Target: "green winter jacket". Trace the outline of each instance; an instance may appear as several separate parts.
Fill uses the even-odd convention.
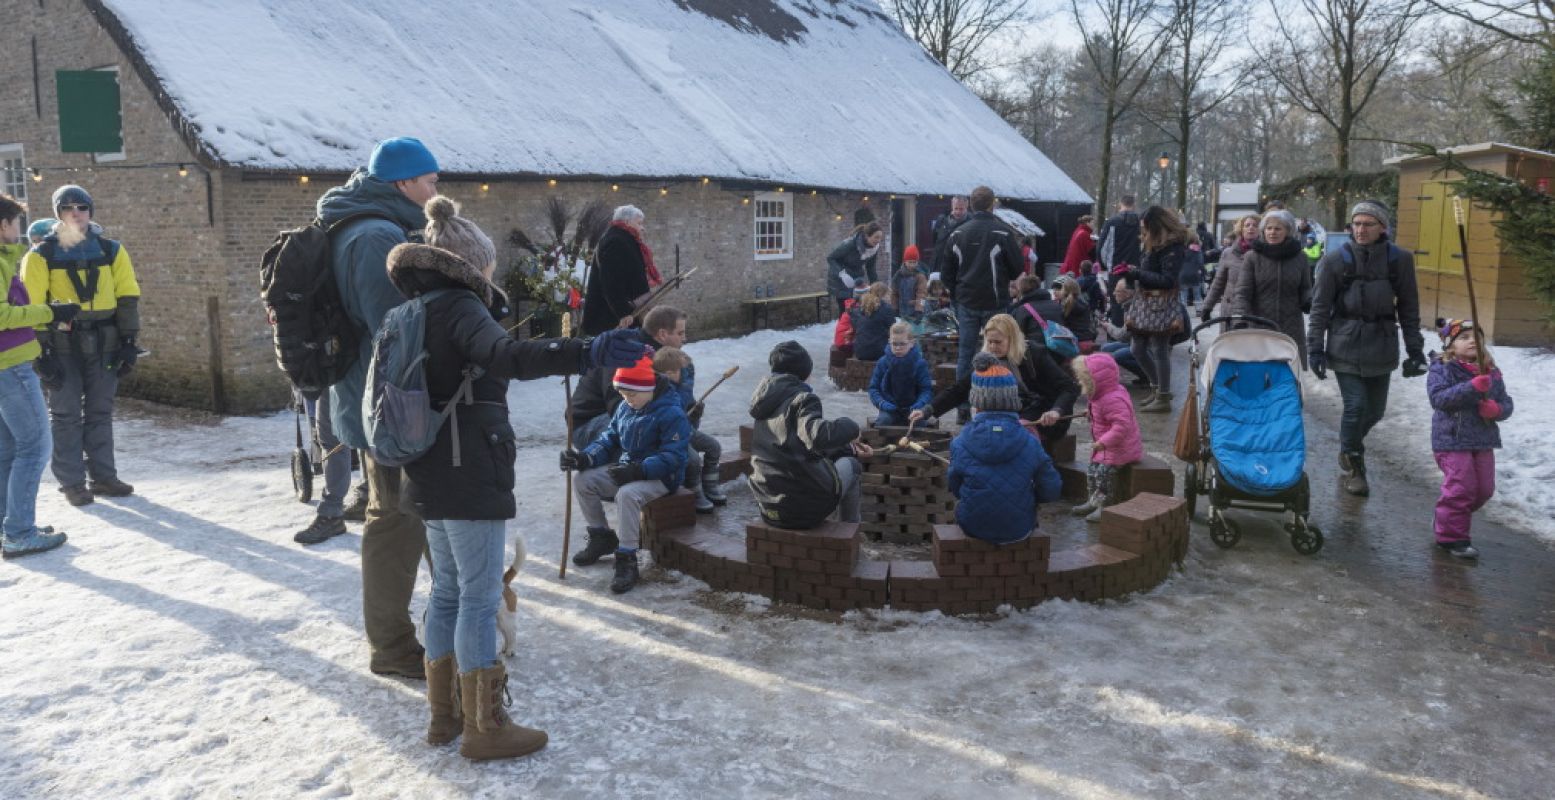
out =
[[[54,317],[48,306],[42,303],[32,304],[25,287],[18,277],[19,263],[29,249],[27,243],[0,244],[0,286],[6,287],[7,294],[0,300],[0,369],[7,369],[35,359],[41,354],[41,348],[33,331],[34,327],[48,323]]]

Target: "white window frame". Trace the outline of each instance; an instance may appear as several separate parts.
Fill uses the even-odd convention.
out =
[[[0,164],[15,159],[20,165],[19,170],[14,179],[14,185],[19,187],[20,191],[11,191],[13,184],[13,178],[9,175],[0,176],[0,189],[10,194],[24,204],[27,200],[27,185],[31,178],[30,172],[27,170],[24,145],[20,143],[0,144]]]
[[[118,65],[96,68],[91,71],[107,71],[115,74],[115,79],[120,89],[120,128],[121,148],[118,152],[106,153],[93,153],[94,163],[104,163],[124,161],[126,157],[125,150],[127,146],[125,133],[126,125],[126,119],[124,111],[124,89]]]
[[[753,205],[753,253],[756,261],[793,260],[793,196],[784,192],[766,192],[755,195]],[[764,239],[770,242],[774,236],[781,238],[781,248],[762,247]],[[774,216],[770,214],[774,207],[781,207],[781,216]]]

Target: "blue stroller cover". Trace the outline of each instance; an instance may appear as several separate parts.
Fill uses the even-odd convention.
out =
[[[1303,475],[1305,445],[1300,386],[1288,363],[1281,361],[1251,362],[1222,361],[1216,369],[1208,412],[1211,450],[1221,474],[1231,486],[1245,493],[1260,496],[1277,494],[1295,485]]]

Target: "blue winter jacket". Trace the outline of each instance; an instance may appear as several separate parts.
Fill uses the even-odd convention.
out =
[[[927,362],[915,344],[904,357],[897,357],[888,348],[883,356],[876,361],[869,387],[870,401],[881,411],[908,411],[931,406],[933,386],[932,377]]]
[[[1063,481],[1037,438],[1026,432],[1015,412],[979,412],[958,435],[951,445],[951,466],[947,474],[948,486],[958,499],[955,519],[967,535],[998,544],[1017,542],[1028,537],[1037,524],[1036,511],[1038,503],[1058,500]]]
[[[644,479],[658,479],[672,492],[683,483],[692,429],[681,405],[681,395],[666,379],[659,377],[653,398],[640,412],[624,401],[617,408],[608,426],[584,451],[591,467],[603,466],[615,463],[639,463],[643,467]]]
[[[897,319],[896,310],[888,303],[882,302],[873,314],[865,315],[858,305],[849,313],[853,315],[854,339],[854,357],[861,361],[878,361],[888,349],[889,331]]]
[[[1470,383],[1475,374],[1469,367],[1457,362],[1446,362],[1435,356],[1430,366],[1427,381],[1427,392],[1433,410],[1431,440],[1432,450],[1438,452],[1486,450],[1502,447],[1497,422],[1507,420],[1513,414],[1513,402],[1507,391],[1499,370],[1492,370],[1491,391],[1487,394],[1476,391]],[[1496,420],[1486,420],[1478,414],[1479,402],[1488,397],[1500,404],[1501,412]]]
[[[408,232],[419,232],[427,223],[422,209],[391,184],[370,176],[361,168],[344,185],[330,189],[318,200],[317,213],[326,226],[352,216],[370,214],[377,216],[355,220],[335,231],[331,237],[332,271],[346,311],[364,333],[359,346],[360,356],[350,372],[339,382],[330,387],[331,419],[336,437],[351,448],[365,449],[367,444],[362,415],[362,401],[368,364],[371,360],[373,340],[387,312],[407,300],[390,281],[387,270],[387,255],[392,248],[409,240]]]

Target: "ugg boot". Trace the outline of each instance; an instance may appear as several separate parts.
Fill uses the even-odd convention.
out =
[[[1171,411],[1172,407],[1171,401],[1173,396],[1171,392],[1158,391],[1150,401],[1140,407],[1138,411],[1142,413],[1167,413]]]
[[[543,731],[524,727],[513,722],[506,712],[507,676],[503,665],[499,663],[493,666],[460,674],[458,680],[463,717],[463,736],[459,754],[472,760],[488,760],[520,757],[538,751],[548,743],[548,735]]]
[[[619,544],[618,538],[613,530],[606,528],[595,528],[589,527],[587,531],[587,543],[584,549],[573,556],[572,562],[578,566],[586,566],[596,563],[601,557],[615,551]]]
[[[451,742],[458,737],[463,727],[463,715],[458,695],[458,672],[454,654],[450,653],[434,660],[426,660],[427,694],[431,715],[426,737],[428,744],[443,745]]]
[[[612,592],[616,594],[622,594],[633,588],[640,579],[637,550],[616,549],[615,558],[615,573],[610,587]]]
[[[1097,494],[1092,493],[1084,503],[1071,508],[1071,513],[1075,516],[1083,517],[1095,511],[1100,506],[1100,500]]]

